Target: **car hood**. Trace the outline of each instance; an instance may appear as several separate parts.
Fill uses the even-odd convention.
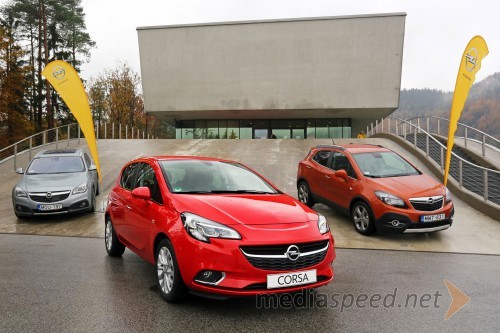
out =
[[[376,178],[367,179],[373,186],[380,190],[386,191],[397,196],[405,198],[428,196],[445,195],[444,186],[429,176],[424,174],[419,175],[398,177]]]
[[[188,212],[228,225],[236,224],[253,225],[285,224],[290,223],[300,223],[317,220],[317,214],[291,197],[285,194],[267,195],[228,195],[212,194],[202,195],[178,194],[173,196],[174,205],[180,213],[184,212]]]
[[[30,192],[43,192],[48,191],[67,190],[71,190],[75,187],[87,181],[86,173],[62,173],[58,174],[44,174],[24,175],[22,180],[19,185]]]

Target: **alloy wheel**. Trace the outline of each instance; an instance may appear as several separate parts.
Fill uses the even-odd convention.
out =
[[[157,264],[157,271],[159,284],[162,290],[165,294],[169,294],[172,290],[174,281],[174,264],[172,256],[170,250],[165,246],[163,246],[158,253]]]
[[[111,251],[113,238],[113,232],[112,225],[110,221],[107,221],[106,226],[105,233],[105,237],[106,247],[108,251]]]
[[[299,201],[305,204],[307,204],[309,200],[309,192],[306,185],[305,184],[301,184],[299,187],[298,195]]]
[[[355,225],[357,229],[361,231],[365,231],[368,229],[369,223],[369,218],[370,220],[369,214],[365,207],[361,206],[357,206],[354,210],[354,217],[353,215]]]

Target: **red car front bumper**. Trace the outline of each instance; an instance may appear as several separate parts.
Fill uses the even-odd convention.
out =
[[[246,231],[239,234],[248,235],[241,240],[211,239],[211,243],[201,242],[186,234],[180,242],[173,242],[177,245],[175,249],[182,278],[187,287],[197,292],[230,296],[249,296],[263,294],[291,292],[306,289],[320,287],[332,281],[334,273],[331,263],[335,260],[334,240],[330,233],[320,235],[317,228],[316,223],[299,223],[277,226],[245,226]],[[305,248],[321,243],[323,249],[327,243],[329,245],[323,257],[319,258],[311,266],[303,260],[299,265],[304,267],[294,268],[294,263],[288,259],[282,259],[280,263],[284,269],[266,269],[255,267],[243,253],[241,248],[250,247],[256,248],[285,247],[295,245]],[[316,270],[317,281],[309,284],[272,289],[267,289],[267,275],[272,274],[295,272]],[[208,271],[224,272],[224,277],[216,284],[209,284],[196,281],[194,280],[201,271]],[[265,240],[256,242],[250,240],[253,238]]]

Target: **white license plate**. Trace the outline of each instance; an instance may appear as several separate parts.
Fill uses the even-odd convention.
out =
[[[37,209],[41,211],[47,211],[58,210],[63,208],[63,205],[61,204],[39,204],[38,206],[37,204]]]
[[[271,274],[267,275],[267,288],[269,289],[290,287],[300,285],[308,284],[312,283],[317,282],[317,274],[316,270],[309,270],[307,271],[302,271],[285,273],[277,274]]]
[[[429,222],[440,221],[445,219],[445,214],[438,214],[434,215],[425,215],[421,216],[421,222]]]

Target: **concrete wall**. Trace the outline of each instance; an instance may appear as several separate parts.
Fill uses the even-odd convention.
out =
[[[280,115],[277,110],[291,110],[289,118],[317,117],[378,118],[388,114],[398,107],[401,73],[405,18],[405,13],[366,16],[210,24],[138,28],[141,69],[146,112],[166,112],[169,117],[178,119],[213,118],[252,118],[256,113],[251,110],[260,110],[257,117],[274,118]]]

